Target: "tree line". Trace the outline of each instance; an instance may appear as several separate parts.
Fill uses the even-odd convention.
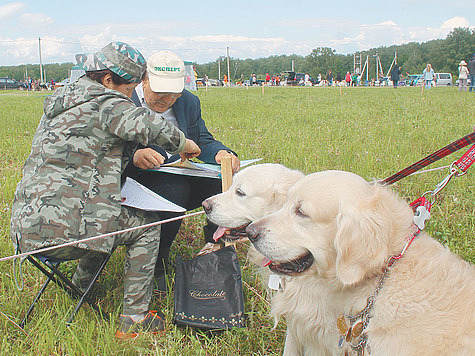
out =
[[[424,43],[412,42],[405,44],[374,48],[356,53],[359,57],[360,53],[363,65],[368,55],[368,62],[369,78],[374,78],[376,74],[376,61],[374,56],[377,51],[384,71],[387,73],[397,51],[397,63],[402,69],[402,73],[420,74],[429,62],[436,72],[448,72],[457,78],[459,62],[463,59],[468,62],[475,50],[475,30],[468,28],[456,28],[448,34],[445,39],[432,40]],[[307,73],[315,78],[320,74],[324,77],[331,69],[335,78],[339,74],[343,79],[347,71],[353,72],[353,54],[337,54],[331,47],[317,47],[308,56],[292,55],[277,55],[264,58],[248,59],[230,58],[229,74],[231,81],[248,80],[254,72],[259,79],[264,79],[266,73],[274,75],[291,70],[293,61],[295,71]],[[27,75],[35,80],[40,78],[39,64],[26,64],[28,65],[6,66],[0,67],[0,77],[8,77],[18,80],[25,80]],[[212,62],[201,64],[194,64],[199,77],[217,78],[220,70],[221,78],[228,73],[227,58],[223,56]],[[69,76],[74,63],[54,63],[43,65],[46,81],[50,82],[53,77],[57,83]]]
[[[424,43],[412,42],[405,44],[374,48],[356,53],[361,56],[362,67],[368,55],[369,79],[374,78],[376,74],[376,60],[373,56],[378,52],[383,70],[386,75],[397,51],[397,63],[401,68],[403,73],[420,74],[429,62],[435,71],[451,73],[454,77],[458,77],[458,67],[461,60],[469,61],[475,51],[475,30],[467,28],[456,28],[448,34],[445,39],[432,40]],[[264,79],[265,73],[278,74],[291,70],[293,61],[295,71],[309,74],[316,79],[319,73],[324,78],[331,69],[334,79],[339,74],[343,79],[347,71],[353,72],[354,62],[353,54],[337,54],[332,48],[326,47],[315,48],[308,56],[290,55],[271,56],[266,58],[252,59],[244,59],[230,58],[230,76],[233,81],[240,80],[241,76],[247,81],[254,72],[259,79]],[[211,78],[218,78],[218,66],[221,70],[221,77],[227,73],[227,59],[223,56],[213,62],[195,65],[199,77],[206,75]]]
[[[25,64],[27,65],[7,66],[0,66],[0,77],[7,77],[12,78],[19,81],[25,81],[30,77],[33,79],[41,79],[40,68],[39,64]],[[56,82],[62,81],[70,76],[70,71],[74,64],[72,63],[53,63],[49,64],[43,64],[43,71],[45,82],[50,82],[53,77]]]

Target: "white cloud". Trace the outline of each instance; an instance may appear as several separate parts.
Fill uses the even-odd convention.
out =
[[[10,59],[12,58],[16,61],[21,58],[23,63],[29,63],[33,62],[38,63],[38,42],[32,39],[22,38],[17,38],[17,39],[9,41],[4,46],[4,51]]]
[[[280,43],[284,41],[283,38],[262,38],[242,36],[228,35],[205,35],[203,36],[193,36],[189,38],[193,41],[208,43],[234,43],[238,42],[242,43],[259,42]]]
[[[455,27],[469,27],[469,21],[464,17],[454,17],[441,22],[439,27],[422,27],[417,25],[420,21],[414,21],[409,25],[402,25],[403,21],[398,21],[398,17],[390,18],[383,16],[374,23],[361,24],[354,19],[330,18],[317,18],[310,20],[287,21],[283,23],[272,23],[276,26],[284,28],[284,34],[277,33],[272,37],[258,36],[259,30],[249,35],[243,35],[232,30],[221,30],[215,35],[215,31],[195,22],[172,21],[113,23],[105,23],[85,25],[71,24],[61,27],[52,26],[53,20],[49,15],[25,13],[23,2],[16,2],[0,7],[0,17],[8,13],[13,18],[23,20],[24,24],[18,27],[23,31],[30,24],[28,31],[15,34],[9,26],[7,34],[3,38],[0,30],[0,53],[7,53],[1,58],[3,64],[39,63],[37,35],[41,32],[43,63],[74,61],[74,55],[80,53],[95,52],[111,41],[120,40],[135,46],[147,57],[160,50],[168,49],[176,52],[185,59],[200,62],[208,62],[226,54],[226,47],[230,47],[230,56],[241,58],[253,58],[284,54],[308,55],[314,48],[322,46],[331,47],[339,53],[352,53],[374,47],[406,43],[411,41],[424,42],[432,39],[443,38]]]
[[[21,2],[13,2],[15,3],[10,3],[6,5],[0,6],[0,19],[5,18],[14,14],[26,7],[25,3]]]
[[[20,16],[24,26],[34,27],[39,26],[51,25],[54,22],[52,18],[47,15],[39,13],[40,14],[24,13]]]
[[[41,37],[40,43],[36,37],[36,39],[26,38],[18,38],[14,40],[0,39],[6,42],[3,46],[3,52],[7,55],[3,58],[8,58],[12,65],[28,63],[39,63],[39,42],[41,45],[42,63],[65,62],[70,62],[74,60],[74,56],[71,54],[70,47],[64,44],[64,38],[52,37],[45,37]]]
[[[92,52],[96,51],[101,48],[106,44],[110,42],[114,39],[114,33],[109,26],[105,26],[101,32],[87,32],[90,33],[95,33],[92,35],[88,34],[78,37],[85,52]]]
[[[81,37],[81,42],[84,48],[92,48],[91,44],[101,47],[106,43],[112,40],[121,40],[129,43],[139,48],[146,58],[153,54],[154,52],[165,49],[175,51],[186,60],[202,62],[211,61],[218,57],[226,55],[226,47],[230,47],[231,56],[243,58],[261,56],[259,57],[289,52],[294,53],[296,48],[299,49],[303,46],[307,50],[301,54],[307,54],[311,51],[310,46],[303,44],[297,44],[289,42],[282,38],[266,38],[242,36],[230,35],[200,35],[187,37],[181,36],[148,36],[143,31],[140,37],[135,36],[133,32],[125,36],[119,36],[116,38],[111,34],[115,32],[108,27],[104,31],[97,33],[93,36],[90,35]],[[97,46],[94,50],[98,50]]]
[[[326,42],[328,46],[336,49],[338,53],[350,53],[380,46],[386,46],[397,45],[414,41],[419,42],[424,42],[435,39],[441,39],[446,37],[450,31],[457,27],[470,27],[469,22],[465,17],[454,17],[443,22],[440,27],[418,27],[414,26],[406,27],[402,27],[392,20],[388,20],[374,24],[361,24],[345,30],[351,33],[351,35],[336,39],[330,39]],[[330,34],[334,29],[329,29]]]
[[[454,17],[443,22],[440,27],[436,28],[429,27],[421,28],[412,28],[408,30],[407,39],[411,41],[423,42],[435,39],[439,39],[444,38],[455,28],[460,27],[467,27],[474,28],[474,26],[470,26],[469,22],[466,18],[462,17]]]
[[[469,23],[467,19],[463,17],[455,17],[445,21],[444,21],[441,27],[443,29],[447,29],[451,30],[458,27],[469,27]]]
[[[400,44],[404,42],[403,30],[392,20],[388,20],[375,24],[363,24],[354,30],[355,34],[352,36],[345,37],[340,39],[330,40],[328,42],[330,47],[334,48],[340,53],[352,52],[356,51],[385,45]]]

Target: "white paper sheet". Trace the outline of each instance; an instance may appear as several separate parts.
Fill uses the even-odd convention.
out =
[[[121,204],[143,210],[152,211],[162,211],[181,212],[185,212],[186,209],[169,201],[132,179],[127,177],[121,191],[122,200]]]

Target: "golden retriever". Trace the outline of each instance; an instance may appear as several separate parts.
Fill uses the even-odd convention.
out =
[[[245,168],[234,176],[232,185],[229,190],[206,199],[202,204],[209,220],[214,223],[220,226],[214,236],[215,240],[222,239],[223,241],[234,242],[246,238],[245,231],[245,227],[251,222],[280,209],[286,200],[286,195],[288,190],[296,181],[304,176],[301,172],[287,168],[283,165],[267,163],[268,164],[259,164]]]
[[[338,171],[325,171],[309,175],[299,181],[289,190],[287,201],[279,211],[255,221],[246,228],[247,235],[257,250],[271,260],[270,269],[279,274],[290,275],[283,290],[272,298],[272,313],[277,318],[284,315],[287,323],[287,334],[284,355],[409,355],[475,355],[475,268],[452,253],[424,232],[415,238],[402,257],[395,262],[375,294],[382,272],[391,256],[399,255],[415,231],[412,211],[408,204],[396,196],[391,190],[376,183],[370,183],[353,173]],[[355,316],[364,310],[371,295],[374,303],[368,310],[365,328],[358,318],[350,323],[348,315]],[[359,349],[353,348],[363,340],[365,344]]]

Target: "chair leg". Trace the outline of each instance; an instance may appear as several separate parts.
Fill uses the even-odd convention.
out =
[[[95,310],[107,321],[109,321],[108,314],[103,312],[101,308],[95,303],[90,303],[88,296],[90,291],[104,269],[111,256],[109,253],[104,259],[87,287],[75,308],[75,309],[67,322],[68,324],[71,323],[74,317],[85,301]]]
[[[109,317],[94,301],[90,299],[89,294],[94,284],[97,280],[104,269],[112,254],[107,254],[89,284],[86,290],[83,292],[68,279],[58,268],[59,262],[44,261],[43,264],[47,266],[51,271],[49,271],[40,264],[40,263],[30,256],[26,258],[44,274],[47,278],[28,310],[20,325],[23,329],[27,322],[27,319],[33,310],[35,305],[42,295],[50,282],[52,281],[68,293],[74,298],[78,298],[79,301],[67,322],[69,324],[71,323],[75,315],[84,303],[85,301],[87,303],[107,321],[109,321]]]
[[[35,306],[35,305],[42,295],[46,289],[48,285],[51,280],[51,278],[47,278],[43,285],[30,306],[25,315],[21,323],[19,325],[23,330],[28,320],[29,315],[30,315],[33,310]]]
[[[83,292],[76,286],[58,269],[57,265],[54,264],[48,261],[46,264],[52,271],[54,274],[58,279],[54,280],[53,281],[60,287],[67,292],[73,297],[76,298],[80,298],[83,296]]]

